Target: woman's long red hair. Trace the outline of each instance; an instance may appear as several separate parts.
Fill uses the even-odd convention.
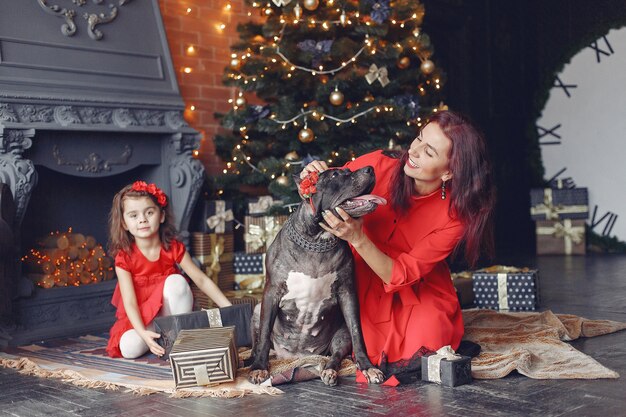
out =
[[[495,188],[493,181],[491,166],[485,140],[482,134],[466,116],[450,111],[437,112],[430,118],[429,123],[436,123],[452,143],[449,156],[449,163],[453,178],[445,184],[449,193],[451,213],[465,225],[464,233],[455,251],[464,244],[465,259],[471,267],[475,266],[482,253],[492,257],[494,252],[493,225],[492,219],[495,202]],[[403,151],[390,184],[400,184],[390,190],[391,205],[399,212],[407,212],[414,190],[414,181],[404,173],[404,166],[408,158],[408,151]]]

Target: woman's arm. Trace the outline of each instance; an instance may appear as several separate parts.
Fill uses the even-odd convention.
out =
[[[115,268],[119,287],[126,314],[133,327],[148,346],[151,352],[158,356],[162,356],[165,352],[163,348],[156,343],[155,339],[159,338],[160,334],[146,329],[141,316],[130,272],[117,267]]]
[[[184,256],[179,264],[183,270],[193,281],[200,290],[209,297],[220,307],[224,307],[232,305],[216,284],[201,270],[194,263],[189,253],[185,252]]]

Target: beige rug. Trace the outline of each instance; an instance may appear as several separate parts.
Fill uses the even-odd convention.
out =
[[[619,374],[607,368],[591,357],[577,350],[565,342],[582,337],[593,337],[626,329],[626,323],[607,320],[590,320],[573,315],[555,314],[550,311],[522,313],[501,313],[490,310],[464,310],[465,334],[464,339],[480,344],[482,349],[480,355],[472,360],[472,376],[476,379],[491,379],[502,378],[515,370],[524,375],[536,379],[581,379],[618,378]]]

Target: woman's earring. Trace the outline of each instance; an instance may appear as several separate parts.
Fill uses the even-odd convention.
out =
[[[446,192],[445,185],[445,181],[443,181],[441,187],[441,199],[444,200],[446,199]]]

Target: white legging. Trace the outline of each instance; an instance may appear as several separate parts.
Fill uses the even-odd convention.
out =
[[[179,274],[173,274],[166,278],[163,290],[163,304],[158,314],[160,316],[164,316],[187,313],[192,311],[193,303],[193,297],[189,286],[185,278]],[[123,334],[120,340],[120,347],[121,353],[124,358],[133,359],[141,356],[148,351],[148,347],[136,330],[130,329]],[[154,331],[154,326],[152,322],[145,327],[148,329]]]

